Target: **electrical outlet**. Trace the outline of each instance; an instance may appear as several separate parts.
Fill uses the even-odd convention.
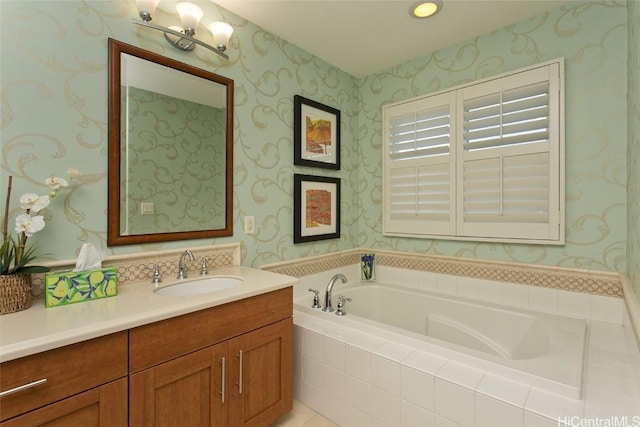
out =
[[[245,234],[251,234],[255,233],[255,220],[254,216],[245,216],[245,220],[244,229]]]

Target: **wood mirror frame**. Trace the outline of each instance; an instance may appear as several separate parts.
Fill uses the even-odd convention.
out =
[[[221,76],[110,38],[109,45],[108,134],[108,207],[107,242],[108,246],[149,243],[227,236],[233,235],[233,222],[232,218],[233,206],[233,95],[234,91],[233,80]],[[225,163],[224,228],[189,231],[181,230],[144,234],[121,234],[121,190],[122,186],[121,153],[121,66],[122,54],[126,54],[188,74],[206,79],[226,87],[226,108]]]

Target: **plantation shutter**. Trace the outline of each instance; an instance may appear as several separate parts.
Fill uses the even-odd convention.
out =
[[[457,161],[458,172],[457,193],[459,210],[458,219],[458,233],[463,236],[526,239],[557,240],[560,234],[559,193],[560,169],[558,123],[559,94],[558,89],[559,72],[558,63],[531,70],[464,88],[458,94],[458,104],[462,105],[461,148]]]
[[[383,190],[385,211],[384,231],[391,233],[449,235],[454,231],[454,196],[452,151],[452,94],[446,93],[441,95],[397,105],[385,111],[386,125],[384,165],[385,183]]]
[[[384,235],[482,241],[510,241],[526,243],[564,244],[564,122],[563,59],[558,59],[503,75],[482,80],[434,94],[383,107],[383,231]]]

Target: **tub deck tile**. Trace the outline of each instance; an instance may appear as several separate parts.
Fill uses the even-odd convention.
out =
[[[568,398],[533,387],[532,387],[524,407],[528,411],[536,413],[555,420],[560,419],[569,419],[572,417],[577,417],[582,418],[584,410],[584,401]]]
[[[426,373],[433,375],[435,375],[437,371],[441,369],[448,360],[422,351],[414,351],[403,360],[403,364]]]
[[[477,392],[520,408],[524,408],[525,402],[530,391],[530,386],[523,383],[510,380],[506,378],[489,373],[483,377],[483,378],[476,389]]]
[[[437,377],[450,382],[470,389],[475,390],[483,378],[486,374],[486,371],[478,369],[452,361],[448,361],[436,374]]]
[[[372,353],[379,356],[398,362],[400,362],[413,352],[412,348],[405,345],[400,344],[392,342],[386,342],[373,349]]]
[[[368,333],[362,333],[352,338],[349,344],[353,346],[367,351],[371,351],[380,346],[384,344],[387,341],[384,339]]]

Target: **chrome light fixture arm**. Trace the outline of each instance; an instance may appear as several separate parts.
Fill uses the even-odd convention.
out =
[[[196,44],[204,47],[214,52],[224,58],[228,60],[229,56],[224,53],[226,46],[221,46],[217,48],[192,37],[188,34],[165,27],[151,23],[147,21],[143,21],[132,18],[131,23],[160,31],[165,33],[165,37],[171,45],[181,50],[190,51],[194,49]],[[168,34],[175,36],[177,40],[170,38]],[[188,41],[188,43],[184,41]]]

